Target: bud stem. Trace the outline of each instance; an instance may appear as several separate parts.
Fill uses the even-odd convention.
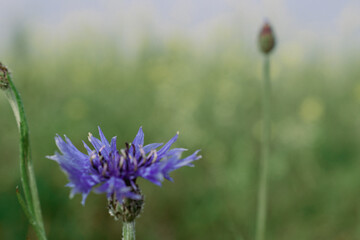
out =
[[[17,189],[17,193],[19,201],[28,217],[29,221],[34,227],[38,237],[37,239],[46,240],[45,230],[42,218],[40,204],[35,177],[31,157],[31,152],[29,138],[29,131],[26,119],[23,104],[20,95],[12,81],[10,74],[4,66],[0,63],[4,73],[4,77],[5,77],[8,83],[8,88],[4,89],[7,98],[11,106],[15,116],[19,130],[20,134],[20,168],[21,180],[24,193],[25,197],[25,202],[23,201],[21,195]],[[24,208],[27,207],[27,210]]]
[[[263,86],[263,131],[262,138],[263,140],[262,145],[262,149],[260,165],[258,197],[257,216],[256,233],[255,240],[265,240],[266,224],[267,202],[267,175],[268,169],[269,151],[271,128],[271,100],[270,98],[271,86],[269,74],[270,69],[270,63],[269,56],[265,54],[264,58],[263,79],[264,79]]]
[[[135,240],[135,220],[131,222],[125,222],[124,220],[123,224],[123,228],[122,230],[123,232],[123,236],[122,240]]]

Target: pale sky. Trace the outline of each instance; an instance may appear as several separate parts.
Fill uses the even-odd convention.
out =
[[[328,49],[336,54],[347,49],[359,49],[360,35],[360,0],[354,0],[242,0],[101,0],[67,0],[59,1],[37,0],[0,0],[0,4],[2,11],[0,15],[0,53],[8,43],[14,27],[21,25],[30,31],[38,35],[43,42],[64,41],[74,33],[78,32],[85,28],[92,28],[115,37],[121,36],[129,48],[136,48],[138,39],[148,34],[162,40],[171,39],[180,36],[192,41],[200,46],[212,46],[215,36],[225,33],[229,33],[228,37],[242,35],[241,39],[248,44],[252,44],[264,19],[268,19],[274,27],[279,41],[285,49],[295,47],[301,52],[313,48],[319,48]]]

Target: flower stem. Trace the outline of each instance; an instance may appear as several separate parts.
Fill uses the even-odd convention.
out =
[[[263,138],[262,147],[262,152],[260,164],[259,183],[258,201],[257,210],[256,231],[255,240],[264,240],[265,238],[266,227],[267,197],[267,175],[268,169],[269,151],[271,128],[270,118],[271,112],[271,105],[270,98],[271,86],[269,74],[270,63],[269,62],[269,57],[267,54],[264,58],[264,67],[263,71],[264,75],[263,96],[263,128],[262,140]]]
[[[31,157],[31,152],[29,138],[29,130],[26,119],[23,104],[20,95],[12,81],[11,76],[5,66],[0,63],[0,69],[4,75],[1,76],[2,88],[6,95],[14,113],[20,133],[20,171],[22,186],[25,197],[25,201],[23,201],[18,188],[17,191],[18,198],[23,209],[27,208],[27,211],[24,210],[30,222],[34,227],[38,237],[37,239],[46,240],[45,230],[42,218],[40,204],[34,172]]]
[[[131,222],[125,222],[124,220],[123,225],[123,236],[122,240],[135,240],[135,220]]]

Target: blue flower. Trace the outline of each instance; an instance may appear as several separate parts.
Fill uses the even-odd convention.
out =
[[[84,142],[84,146],[87,151],[87,154],[80,152],[65,135],[63,140],[58,134],[55,138],[56,144],[61,153],[56,152],[54,156],[48,156],[48,158],[56,161],[68,176],[69,182],[66,186],[71,188],[71,197],[78,193],[82,195],[83,206],[88,195],[92,190],[97,193],[106,193],[109,200],[115,199],[121,203],[123,199],[130,199],[139,200],[142,198],[136,180],[139,176],[155,184],[160,186],[164,179],[172,181],[169,173],[183,166],[193,166],[192,162],[201,158],[198,154],[199,150],[185,158],[181,158],[182,153],[187,150],[183,148],[178,148],[170,149],[171,145],[178,139],[178,133],[161,148],[163,144],[159,143],[154,143],[144,146],[144,134],[141,127],[132,143],[126,143],[124,149],[118,150],[116,143],[116,137],[113,137],[109,143],[105,137],[99,126],[99,131],[100,139],[95,138],[90,132],[88,138],[94,149],[92,149]]]

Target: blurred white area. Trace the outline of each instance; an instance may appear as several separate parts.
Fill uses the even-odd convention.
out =
[[[337,56],[345,51],[349,52],[359,48],[360,36],[360,0],[300,0],[197,0],[81,0],[48,1],[44,0],[0,0],[0,4],[2,11],[0,15],[0,54],[9,46],[11,37],[17,27],[25,28],[35,40],[45,47],[55,47],[60,43],[74,40],[80,34],[85,34],[89,30],[89,35],[84,37],[90,38],[92,33],[116,38],[124,49],[136,50],[141,40],[145,37],[151,37],[160,42],[175,39],[190,41],[199,48],[209,49],[217,44],[238,43],[246,47],[250,46],[250,52],[257,54],[256,43],[256,37],[259,29],[264,19],[268,19],[274,27],[280,47],[278,55],[287,55],[289,50],[293,51],[297,58],[311,56],[314,50]]]

